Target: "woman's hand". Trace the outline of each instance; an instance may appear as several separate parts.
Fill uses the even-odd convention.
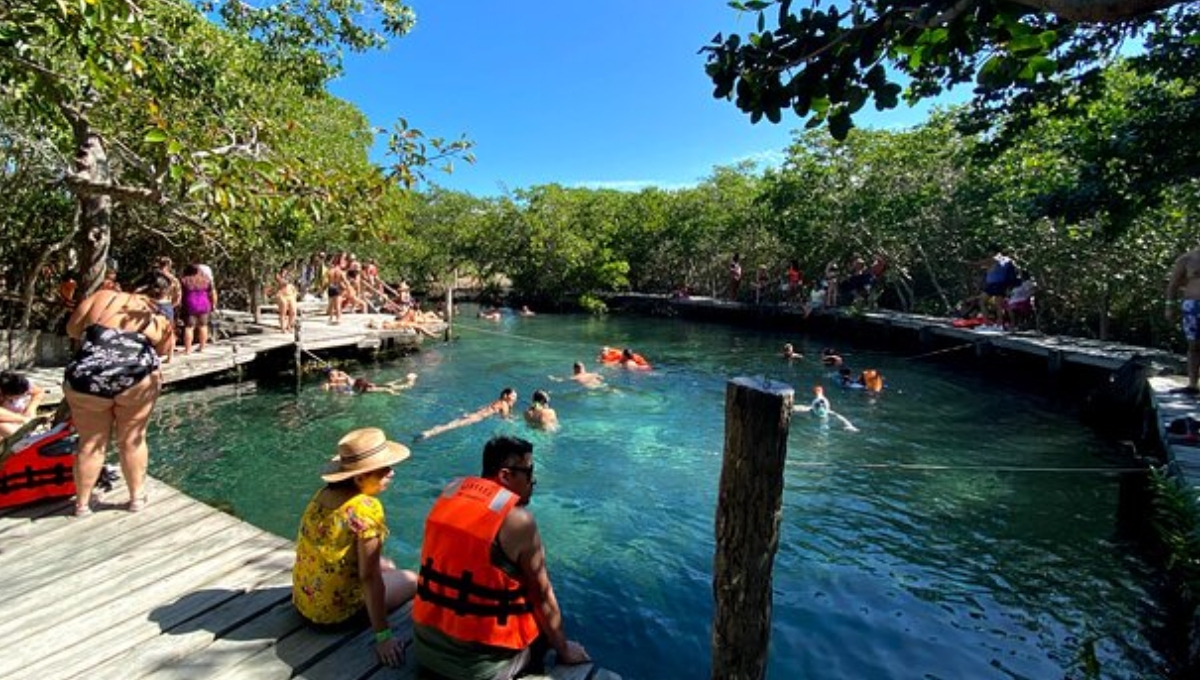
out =
[[[381,663],[390,667],[397,667],[404,664],[407,646],[406,641],[402,641],[394,638],[389,638],[375,644],[375,652]]]

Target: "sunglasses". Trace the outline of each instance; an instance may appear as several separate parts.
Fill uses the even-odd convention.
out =
[[[529,466],[505,466],[502,468],[515,472],[520,472],[526,474],[529,478],[533,479],[535,468],[533,464]]]

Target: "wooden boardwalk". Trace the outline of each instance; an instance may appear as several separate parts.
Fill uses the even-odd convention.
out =
[[[178,383],[206,376],[219,375],[256,361],[268,353],[294,351],[296,344],[294,334],[279,331],[277,315],[265,314],[261,316],[262,324],[255,324],[250,313],[224,310],[219,315],[221,327],[231,332],[232,336],[211,341],[203,352],[184,353],[177,351],[171,361],[162,365],[164,384]],[[384,330],[370,327],[395,318],[389,314],[345,314],[340,324],[330,325],[325,317],[310,314],[301,319],[301,347],[305,353],[305,360],[311,359],[311,353],[346,348],[368,351],[419,347],[423,336],[411,329]],[[46,392],[45,405],[52,406],[62,400],[63,366],[21,369],[29,378]],[[444,331],[444,325],[432,330],[436,333]]]
[[[304,625],[290,603],[290,572],[294,556],[293,544],[211,508],[152,478],[148,486],[151,502],[143,512],[134,515],[123,510],[124,486],[100,497],[99,508],[91,518],[70,518],[71,501],[53,502],[0,511],[0,678],[49,680],[83,677],[93,680],[132,680],[136,678],[274,679],[303,678],[314,680],[415,679],[417,675],[411,657],[402,669],[382,667],[374,661],[369,632],[319,633]],[[549,677],[561,680],[619,680],[619,676],[589,665],[553,668]],[[409,638],[412,630],[408,606],[391,616],[398,637]]]
[[[1036,331],[1001,331],[954,327],[952,318],[888,311],[861,311],[846,307],[815,312],[807,318],[797,306],[774,303],[751,304],[698,296],[676,299],[669,296],[627,293],[610,295],[607,299],[617,305],[647,308],[668,308],[683,317],[699,318],[783,321],[788,327],[815,328],[834,328],[846,324],[862,324],[875,327],[883,338],[894,330],[908,331],[924,342],[937,338],[973,346],[980,355],[994,348],[1046,359],[1048,368],[1055,371],[1071,363],[1114,371],[1135,357],[1163,367],[1178,368],[1184,360],[1179,355],[1158,349],[1076,337],[1046,335]]]

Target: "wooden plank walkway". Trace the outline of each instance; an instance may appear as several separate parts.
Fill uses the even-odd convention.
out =
[[[130,680],[137,678],[221,678],[341,680],[386,679],[414,680],[417,676],[411,657],[403,668],[384,668],[374,661],[368,632],[318,633],[304,625],[290,603],[290,572],[294,557],[294,545],[195,500],[152,478],[148,483],[151,502],[143,512],[132,515],[119,506],[125,493],[123,486],[99,497],[98,510],[91,518],[70,518],[71,500],[0,510],[0,596],[4,615],[0,621],[0,678],[76,678]],[[620,680],[608,670],[584,666],[552,668],[549,677],[558,680]],[[411,612],[408,606],[391,616],[399,637],[411,635]]]
[[[223,310],[219,313],[221,325],[234,331],[236,335],[211,341],[203,352],[184,353],[177,351],[171,361],[162,365],[164,384],[168,385],[206,376],[224,373],[255,361],[267,353],[294,347],[295,341],[292,332],[284,333],[278,329],[278,316],[263,313],[260,324],[254,324],[251,313]],[[374,350],[384,347],[415,348],[422,342],[422,335],[411,329],[384,330],[370,327],[395,318],[389,314],[345,314],[340,324],[330,325],[325,317],[309,315],[301,319],[301,346],[307,353],[342,348]],[[52,406],[61,401],[63,366],[29,368],[21,371],[46,392],[43,405]],[[439,334],[444,326],[430,330]]]

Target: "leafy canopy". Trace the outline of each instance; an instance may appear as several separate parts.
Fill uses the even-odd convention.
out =
[[[707,54],[706,70],[713,83],[715,98],[729,98],[756,123],[764,117],[778,124],[788,108],[812,127],[826,125],[834,138],[845,139],[856,115],[869,100],[879,111],[933,97],[954,86],[975,81],[976,107],[993,115],[997,109],[1020,111],[1048,99],[1062,98],[1067,92],[1093,89],[1105,65],[1129,40],[1151,35],[1170,44],[1168,51],[1194,43],[1192,31],[1176,28],[1193,25],[1197,11],[1193,2],[1168,10],[1180,0],[1122,0],[1118,2],[1092,2],[1081,0],[1029,0],[1025,1],[951,0],[917,3],[876,0],[839,1],[813,0],[794,12],[792,0],[736,0],[728,4],[739,11],[757,12],[756,30],[745,36],[717,34],[701,51]]]

